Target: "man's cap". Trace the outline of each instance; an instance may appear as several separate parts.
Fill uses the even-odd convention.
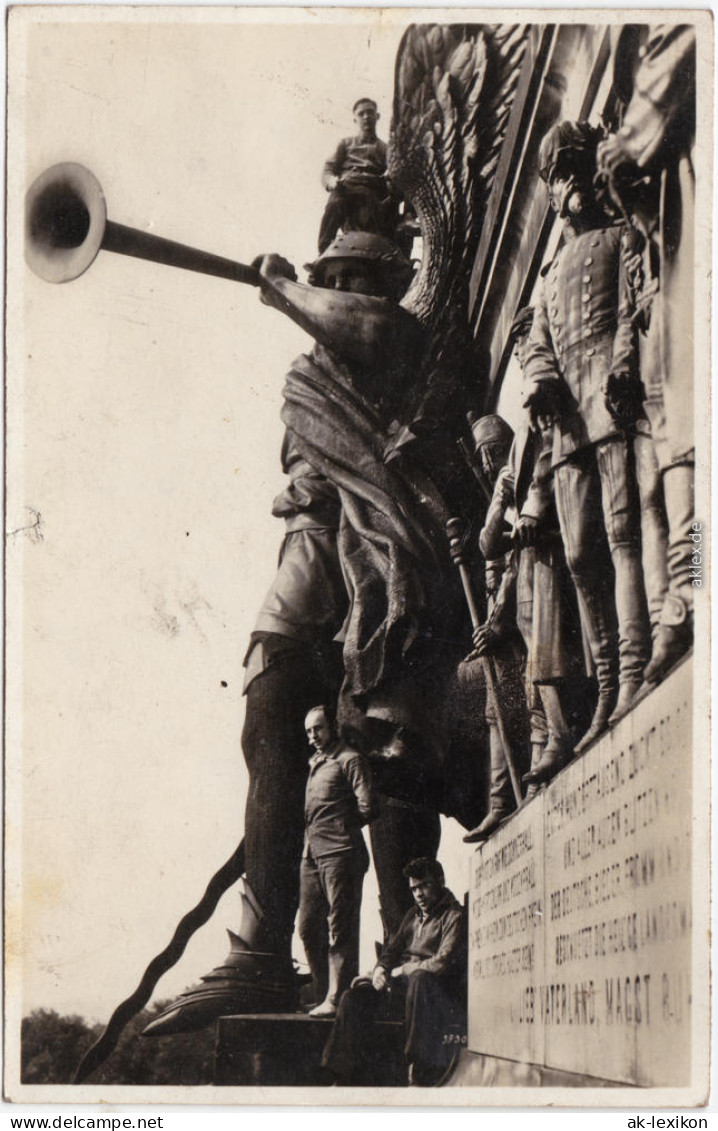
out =
[[[487,415],[471,421],[471,428],[476,450],[487,444],[500,443],[509,448],[513,439],[513,431],[508,423],[498,415]]]
[[[397,278],[404,278],[408,281],[413,274],[413,266],[396,245],[386,238],[373,233],[357,231],[340,234],[313,263],[305,265],[311,283],[315,285],[321,281],[324,266],[331,260],[356,259],[369,263]]]
[[[560,158],[564,153],[571,152],[589,164],[593,162],[598,144],[606,135],[600,127],[595,127],[584,121],[566,120],[551,127],[542,140],[540,145],[538,159],[540,175],[545,181],[549,180]]]
[[[356,112],[359,106],[366,104],[372,105],[375,110],[378,109],[377,102],[369,97],[364,97],[357,100],[352,107],[352,113]]]

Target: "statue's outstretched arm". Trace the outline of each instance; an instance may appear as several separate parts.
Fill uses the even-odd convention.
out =
[[[408,348],[416,332],[416,325],[411,315],[389,299],[322,288],[296,283],[292,265],[278,256],[265,256],[255,262],[262,280],[262,301],[283,312],[322,345],[347,362],[369,368],[374,368],[395,359],[398,352]]]

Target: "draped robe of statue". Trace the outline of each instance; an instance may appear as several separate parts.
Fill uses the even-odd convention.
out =
[[[400,871],[411,856],[436,854],[440,833],[437,805],[395,789],[397,779],[423,780],[441,742],[440,680],[447,669],[441,630],[461,607],[447,552],[444,526],[449,513],[432,478],[408,457],[384,462],[396,415],[418,372],[423,337],[416,321],[391,300],[304,286],[282,279],[267,284],[268,300],[314,335],[314,348],[294,361],[286,377],[282,418],[286,426],[285,450],[309,468],[315,483],[323,483],[338,495],[337,565],[347,592],[347,613],[336,637],[342,645],[344,683],[340,700],[340,719],[361,725],[368,715],[385,727],[387,734],[423,735],[422,743],[414,742],[408,759],[395,758],[378,784],[385,786],[380,815],[370,829],[385,930],[394,930],[412,899]],[[285,945],[295,914],[302,817],[298,800],[306,773],[301,726],[307,705],[300,674],[313,654],[311,639],[289,641],[287,628],[272,640],[283,656],[283,676],[273,692],[259,681],[249,693],[243,745],[250,772],[250,795],[245,826],[248,837],[247,875],[273,936],[265,945]],[[331,558],[324,553],[320,571],[303,561],[302,588],[315,604],[327,587],[326,567]],[[287,716],[284,734],[268,735],[267,722],[274,713],[274,698]],[[291,545],[287,545],[281,566],[291,571]]]
[[[438,774],[444,724],[451,719],[451,701],[444,693],[453,676],[452,663],[465,648],[454,632],[463,610],[444,531],[448,513],[434,479],[409,455],[386,462],[400,413],[420,370],[423,331],[410,314],[388,299],[297,284],[282,274],[263,278],[263,299],[293,319],[316,340],[311,352],[296,359],[287,375],[282,416],[287,429],[282,460],[291,481],[273,508],[288,523],[277,574],[261,608],[246,659],[246,706],[242,745],[250,776],[245,818],[245,886],[242,922],[225,961],[174,1002],[147,1030],[156,1035],[202,1027],[220,1014],[293,1010],[297,1004],[297,986],[290,953],[298,899],[308,753],[303,721],[309,708],[332,699],[335,635],[343,647],[343,680],[339,717],[356,725],[375,720],[369,744],[377,748],[377,725],[386,745],[375,776],[383,805],[370,830],[385,936],[394,932],[413,900],[402,870],[412,857],[436,855],[440,836],[441,780]]]

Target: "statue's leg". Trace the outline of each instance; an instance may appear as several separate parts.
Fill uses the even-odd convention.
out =
[[[313,667],[309,648],[289,652],[273,661],[248,687],[242,745],[250,779],[245,815],[245,845],[246,877],[264,914],[263,924],[268,949],[289,955],[299,895],[299,869],[304,833],[303,807],[309,751],[304,730],[304,720],[309,709],[324,701],[327,689]]]
[[[421,857],[435,858],[438,851],[441,834],[440,816],[436,810],[421,807],[395,799],[381,796],[379,816],[370,824],[372,854],[379,887],[379,895],[385,943],[398,928],[405,914],[414,904],[408,881],[402,874],[404,868],[411,860]]]
[[[599,445],[596,452],[601,484],[602,508],[615,575],[615,599],[619,636],[619,696],[609,722],[614,724],[628,712],[643,683],[644,671],[650,657],[651,641],[641,550],[641,512],[631,444],[627,439],[614,439]]]
[[[230,951],[224,961],[168,1007],[144,1032],[153,1035],[192,1031],[208,1025],[218,1017],[230,1013],[284,1012],[296,1009],[298,988],[291,957],[291,941],[299,894],[299,870],[303,839],[303,803],[309,751],[303,725],[307,710],[328,699],[329,679],[312,649],[287,640],[287,651],[276,653],[269,664],[248,686],[243,745],[250,775],[245,832],[246,892],[238,935],[230,932]]]
[[[655,642],[652,658],[645,672],[646,682],[651,685],[660,681],[670,669],[691,647],[693,639],[693,615],[694,597],[693,582],[695,573],[693,560],[694,543],[691,539],[694,516],[694,467],[692,462],[672,465],[664,470],[662,478],[669,532],[667,565],[668,573],[668,590],[661,613],[659,629]]]
[[[616,635],[615,599],[607,577],[610,573],[606,535],[602,514],[600,482],[593,452],[589,450],[573,460],[562,463],[555,469],[554,478],[556,506],[567,565],[575,587],[582,626],[598,684],[598,700],[590,726],[575,750],[579,753],[605,730],[616,701],[618,685],[618,655]]]
[[[495,709],[492,704],[487,711],[487,721],[489,729],[490,767],[490,803],[489,812],[477,828],[469,831],[462,839],[467,843],[474,843],[485,839],[493,833],[505,819],[515,811],[516,803],[505,753],[493,712]]]
[[[662,481],[652,437],[648,434],[640,433],[634,438],[635,465],[640,499],[642,559],[651,635],[654,642],[659,630],[661,613],[668,588],[668,526]]]
[[[650,422],[668,528],[666,559],[667,591],[658,618],[651,661],[645,673],[647,687],[656,684],[692,645],[693,633],[692,541],[690,537],[694,518],[694,466],[695,462],[692,377],[694,365],[691,335],[685,333],[685,310],[693,285],[693,192],[683,176],[676,180],[675,172],[668,180],[677,194],[673,215],[680,218],[682,233],[673,232],[671,243],[674,251],[662,261],[662,291],[657,297],[642,355],[641,374],[646,390],[645,412]]]

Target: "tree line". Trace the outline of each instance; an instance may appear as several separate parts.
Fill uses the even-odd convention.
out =
[[[150,1021],[165,1009],[168,1002],[159,1002],[140,1012],[127,1026],[114,1052],[86,1083],[94,1084],[157,1085],[183,1085],[194,1086],[213,1083],[214,1033],[212,1028],[200,1032],[163,1038],[143,1039],[140,1034]],[[21,1045],[22,1083],[27,1084],[71,1084],[76,1070],[85,1053],[96,1042],[103,1030],[103,1025],[92,1025],[78,1015],[61,1015],[52,1010],[37,1009],[23,1019],[21,1025]]]

